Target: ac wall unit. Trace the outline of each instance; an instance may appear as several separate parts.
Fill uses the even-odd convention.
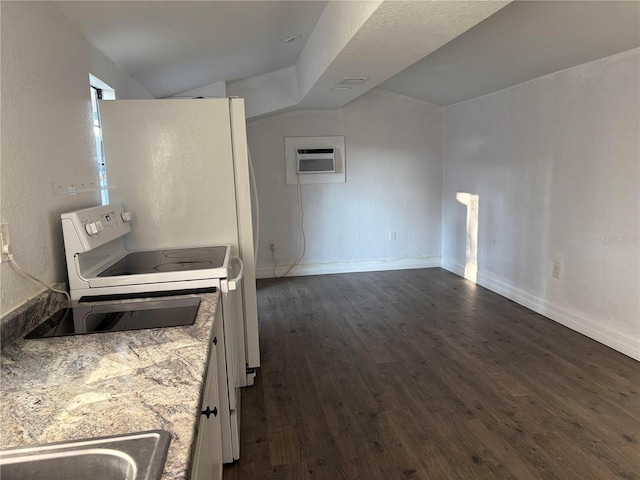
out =
[[[313,148],[305,148],[296,148],[297,170],[297,174],[318,173],[335,173],[335,150],[333,147]]]

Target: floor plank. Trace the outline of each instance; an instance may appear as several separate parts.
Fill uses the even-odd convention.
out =
[[[459,479],[640,480],[640,364],[635,361],[485,289],[441,269],[428,269],[259,280],[258,297],[262,364],[253,387],[242,390],[241,460],[224,468],[226,479],[372,479]]]

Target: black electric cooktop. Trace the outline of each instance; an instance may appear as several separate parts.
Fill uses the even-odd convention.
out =
[[[213,246],[211,247],[204,247],[186,248],[165,250],[132,252],[99,274],[98,277],[108,277],[124,275],[147,274],[152,274],[160,272],[172,272],[218,268],[223,267],[227,246]]]
[[[195,321],[200,301],[199,297],[184,298],[96,305],[84,304],[62,309],[58,311],[23,338],[29,339],[97,333],[192,325]]]

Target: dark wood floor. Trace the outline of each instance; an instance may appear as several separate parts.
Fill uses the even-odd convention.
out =
[[[262,364],[255,385],[242,391],[242,429],[241,460],[223,470],[225,479],[432,479],[581,479],[640,479],[640,372],[639,363],[474,284],[440,269],[429,269],[260,280],[258,286]]]

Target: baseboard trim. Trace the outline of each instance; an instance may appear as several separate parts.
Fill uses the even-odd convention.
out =
[[[432,268],[441,266],[440,256],[431,256],[418,258],[354,262],[311,264],[302,264],[294,266],[287,276],[291,277],[296,276],[319,275],[327,274],[348,273],[411,269]],[[256,278],[274,278],[274,270],[273,266],[260,266],[256,268]],[[289,269],[290,265],[278,265],[275,277],[285,273]]]
[[[582,312],[560,306],[509,285],[489,274],[478,271],[477,284],[528,308],[562,325],[586,336],[630,357],[640,361],[640,338],[634,338],[626,334],[602,325]],[[442,260],[442,268],[464,278],[464,266],[447,260]]]

